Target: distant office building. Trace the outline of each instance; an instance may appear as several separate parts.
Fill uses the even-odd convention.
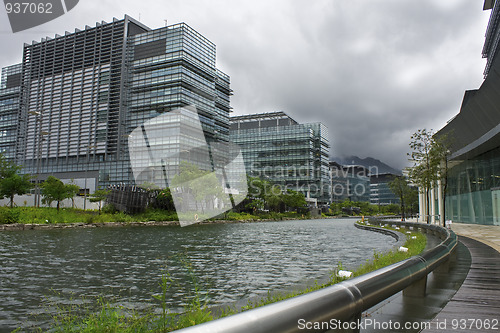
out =
[[[344,169],[342,165],[334,161],[329,161],[330,174],[331,192],[331,197],[330,202],[341,202],[349,198],[348,192],[349,186],[348,187],[347,173]]]
[[[272,112],[231,117],[231,123],[230,140],[241,147],[247,172],[250,176],[254,176],[269,180],[275,184],[281,185],[283,189],[291,189],[302,193],[311,201],[316,201],[320,205],[330,204],[330,186],[328,160],[329,146],[327,128],[321,123],[300,124],[283,112]]]
[[[397,177],[401,177],[402,176],[389,173],[384,173],[382,174],[376,174],[370,176],[370,203],[374,205],[378,205],[382,206],[392,204],[400,204],[400,199],[394,193],[390,188],[389,183]]]
[[[492,10],[485,37],[485,41],[482,53],[487,62],[484,73],[485,79],[480,88],[476,90],[466,91],[463,100],[460,111],[450,122],[437,133],[438,137],[447,134],[452,140],[451,155],[447,162],[448,172],[445,210],[438,199],[443,193],[443,185],[439,183],[431,193],[431,206],[426,208],[424,194],[420,193],[420,214],[425,215],[429,213],[435,216],[439,215],[456,222],[479,224],[490,224],[500,225],[500,57],[498,53],[500,37],[500,1],[485,0],[484,5],[485,10]]]
[[[20,84],[21,80],[21,72],[22,66],[19,64],[2,68],[0,91],[0,152],[7,158],[11,160],[15,160],[15,156],[17,137],[18,120],[19,108]]]
[[[184,23],[153,30],[129,16],[125,18],[83,29],[24,45],[22,64],[5,68],[2,72],[2,84],[0,92],[0,148],[24,167],[24,173],[40,174],[40,181],[51,175],[64,179],[73,179],[82,189],[85,182],[90,192],[98,186],[134,183],[129,157],[127,138],[132,131],[150,119],[183,106],[192,105],[196,107],[207,141],[217,140],[227,142],[229,137],[230,88],[229,77],[216,68],[216,49],[214,44]],[[165,137],[165,145],[174,144]]]
[[[368,168],[360,165],[341,165],[334,161],[330,161],[331,198],[332,202],[339,202],[347,200],[353,201],[370,202],[370,180]]]

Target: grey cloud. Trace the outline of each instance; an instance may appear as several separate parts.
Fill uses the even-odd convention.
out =
[[[184,21],[217,44],[218,67],[231,76],[231,83],[234,93],[232,104],[236,114],[283,110],[300,122],[320,121],[329,127],[332,155],[357,155],[361,157],[372,156],[398,168],[405,166],[410,135],[419,128],[439,128],[458,111],[464,90],[478,88],[482,81],[484,62],[481,58],[481,50],[489,12],[483,12],[481,1],[457,0],[437,1],[367,0],[328,0],[302,1],[298,0],[248,1],[220,0],[170,0],[162,3],[146,0],[138,4],[129,0],[100,2],[83,0],[72,12],[42,27],[53,35],[102,20],[110,21],[113,16],[120,18],[126,13],[138,18],[139,12],[144,23],[152,27],[162,26],[167,18],[169,24]],[[41,30],[14,35],[6,33],[8,26],[2,23],[0,39],[9,46],[2,54],[0,65],[4,66],[20,60],[22,42],[45,37]]]

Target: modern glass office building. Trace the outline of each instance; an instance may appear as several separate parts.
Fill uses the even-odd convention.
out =
[[[331,202],[339,202],[347,200],[351,201],[370,202],[370,181],[369,170],[363,166],[359,165],[342,165],[333,161],[329,161],[330,170],[331,192]]]
[[[485,79],[480,88],[476,90],[466,91],[459,114],[437,133],[438,136],[447,135],[451,140],[451,155],[447,162],[448,168],[447,186],[445,206],[441,208],[438,201],[431,206],[431,211],[435,214],[445,214],[446,219],[456,222],[500,225],[500,57],[497,52],[500,39],[500,2],[487,0],[484,5],[484,10],[492,10],[486,34],[483,50],[483,57],[487,58],[487,64],[484,73]],[[438,192],[442,189],[438,186]]]
[[[380,206],[392,204],[399,204],[400,200],[394,193],[390,188],[389,183],[396,177],[400,177],[402,176],[389,173],[370,175],[370,203],[374,205],[380,205]]]
[[[15,159],[19,107],[20,85],[22,64],[16,64],[2,69],[0,91],[0,152],[7,158],[11,160]]]
[[[283,112],[264,113],[231,117],[230,140],[241,147],[248,175],[267,179],[273,183],[279,185],[284,189],[289,189],[303,193],[306,197],[315,201],[320,205],[330,204],[330,180],[328,159],[329,145],[327,127],[320,123],[300,124]]]
[[[24,173],[40,175],[38,179],[42,180],[51,175],[64,179],[73,179],[82,189],[87,183],[87,189],[93,191],[96,187],[122,183],[133,184],[134,180],[130,163],[127,140],[132,131],[150,119],[180,107],[191,105],[196,107],[206,139],[227,142],[229,137],[230,88],[229,77],[216,68],[216,49],[214,44],[186,24],[182,23],[153,30],[129,16],[83,29],[24,45],[22,64],[5,68],[2,73],[2,86],[0,92],[0,119],[11,119],[14,125],[11,129],[2,121],[0,131],[9,140],[0,141],[0,147],[24,167]]]

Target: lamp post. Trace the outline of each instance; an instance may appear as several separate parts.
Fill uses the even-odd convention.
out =
[[[87,157],[85,173],[84,188],[84,212],[86,209],[87,191],[87,182],[89,159],[89,155],[90,149],[93,149],[98,147],[94,145],[89,145],[91,146],[87,146],[87,150],[86,153]]]
[[[39,140],[38,154],[37,163],[37,184],[41,181],[38,179],[40,175],[41,164],[42,156],[42,146],[44,139],[45,141],[44,136],[48,135],[51,133],[44,131],[40,131]],[[37,192],[38,192],[36,197],[37,201],[37,207],[40,207],[41,195],[40,190],[40,186],[38,185],[37,188]]]
[[[36,174],[35,191],[35,198],[34,203],[36,207],[40,207],[40,178],[39,180],[40,174],[42,149],[43,137],[51,133],[42,130],[42,113],[38,111],[29,111],[28,113],[35,116],[37,121],[35,122],[38,126],[38,134],[37,138],[38,142],[37,149]],[[36,130],[36,124],[35,126],[35,132]]]

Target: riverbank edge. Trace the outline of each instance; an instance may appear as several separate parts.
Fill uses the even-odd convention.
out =
[[[274,297],[279,297],[285,295],[297,294],[307,290],[311,290],[319,285],[325,286],[331,279],[332,270],[331,272],[322,276],[308,279],[305,281],[291,285],[282,289],[272,291],[251,297],[244,298],[228,303],[211,306],[207,308],[215,317],[219,317],[224,314],[224,311],[235,311],[234,313],[242,312],[247,307],[252,304],[258,304],[267,299]],[[379,252],[383,255],[387,255],[393,251],[397,251],[400,246],[404,246],[407,240],[407,235],[394,229],[386,229],[369,224],[367,225],[359,219],[359,216],[353,216],[349,219],[357,220],[353,224],[354,227],[358,229],[373,232],[377,232],[395,239],[396,241],[394,245],[389,249]],[[345,267],[341,268],[350,271],[355,271],[360,268],[363,264],[360,264],[356,267]],[[373,255],[367,259],[370,263],[375,259]],[[336,264],[334,269],[339,268]],[[335,219],[338,217],[332,217]]]
[[[36,224],[30,223],[0,224],[0,231],[12,231],[35,230],[67,229],[74,228],[88,228],[111,227],[124,227],[157,226],[180,226],[179,221],[148,221],[146,222],[107,222],[87,223],[83,222],[67,223]],[[303,220],[303,218],[298,218],[284,217],[280,219],[260,219],[238,220],[207,220],[196,223],[199,225],[220,224],[243,223],[272,222],[276,222],[292,220]],[[310,220],[321,219],[336,219],[339,217],[327,217],[317,216],[319,217],[309,218]],[[358,217],[349,217],[353,219]]]
[[[177,320],[172,322],[174,326],[162,329],[170,333],[171,329],[175,330],[195,325],[208,321],[216,320],[239,312],[266,305],[290,298],[326,287],[327,285],[320,285],[316,283],[314,286],[305,287],[302,291],[300,289],[290,290],[290,294],[285,290],[283,295],[281,292],[273,293],[269,293],[259,301],[251,302],[251,299],[246,299],[246,305],[234,307],[238,301],[231,304],[219,305],[207,307],[202,304],[196,302],[191,305],[194,307],[188,307],[187,312],[176,314],[168,313],[170,319],[173,314]],[[122,329],[126,328],[130,325],[145,323],[149,325],[148,319],[145,317],[124,314],[123,309],[114,307],[108,303],[102,303],[102,311],[98,312],[97,316],[81,317],[85,326],[94,323],[116,325],[112,327],[106,327],[111,329],[115,328]],[[57,331],[64,332],[75,332],[74,328],[79,328],[79,321],[75,321],[74,318],[79,318],[80,313],[66,323],[66,326],[54,327]],[[404,239],[408,240],[408,236],[395,230],[393,231],[400,234],[399,240]],[[334,274],[335,280],[332,284],[338,283],[346,278],[340,278]],[[178,318],[181,318],[182,323],[190,323],[185,326],[176,326],[179,322]],[[366,264],[369,264],[374,258],[368,260]],[[352,217],[352,219],[359,219],[359,217]],[[239,221],[228,221],[237,223]],[[362,265],[358,268],[361,269],[364,265]],[[294,220],[292,217],[287,219]],[[111,312],[112,316],[108,316]],[[280,222],[275,220],[270,221]],[[359,221],[354,222],[359,224]]]

